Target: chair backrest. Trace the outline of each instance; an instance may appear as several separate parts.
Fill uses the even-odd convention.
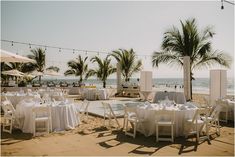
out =
[[[32,108],[33,117],[35,118],[40,117],[51,117],[50,107],[48,106],[36,106]]]
[[[102,103],[104,110],[105,113],[110,112],[111,112],[112,109],[109,103],[103,102]]]
[[[85,99],[86,100],[83,100],[81,107],[80,105],[80,110],[86,112],[88,111],[88,109],[90,102],[89,101]]]
[[[157,122],[162,121],[168,121],[169,122],[170,121],[172,125],[175,121],[175,111],[173,110],[159,110],[157,111],[156,112],[155,117],[156,121],[159,121]]]
[[[220,112],[223,107],[224,104],[223,103],[221,100],[216,100],[216,105],[214,105],[214,109],[212,111],[210,116],[214,119],[218,119],[219,117]]]
[[[210,107],[209,98],[209,96],[203,96],[203,99],[206,105],[206,106]]]
[[[195,122],[197,123],[197,120],[199,120],[201,115],[203,115],[207,121],[208,116],[210,111],[209,108],[200,108],[196,109],[196,110],[194,114],[192,119],[192,123],[196,123]]]
[[[11,115],[15,114],[15,109],[12,104],[9,100],[6,100],[2,102],[2,106],[4,113],[4,115],[8,115],[11,114]]]

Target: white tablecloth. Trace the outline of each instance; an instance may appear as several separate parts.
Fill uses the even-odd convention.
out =
[[[52,126],[53,131],[58,131],[72,129],[78,125],[79,123],[80,125],[80,120],[78,116],[78,111],[75,105],[73,104],[68,104],[58,105],[58,102],[57,105],[55,105],[51,106]],[[33,133],[33,127],[32,129],[33,124],[32,115],[32,108],[35,106],[39,106],[40,104],[35,102],[25,101],[21,101],[16,107],[16,118],[18,118],[20,123],[20,127],[24,133]]]
[[[157,104],[151,104],[151,106],[147,106],[139,107],[138,106],[137,113],[140,117],[145,119],[145,121],[143,124],[144,130],[143,130],[139,128],[137,129],[140,131],[146,136],[155,135],[156,129],[155,119],[156,111],[158,111],[162,110],[162,109],[161,105]],[[175,112],[175,132],[175,136],[183,136],[184,134],[184,123],[187,119],[191,119],[193,116],[196,110],[196,107],[191,108],[187,108],[187,107],[182,110],[180,108],[181,105],[177,105],[179,106],[173,106],[164,108],[167,110],[174,110]],[[167,132],[171,129],[164,127],[166,128],[162,128],[158,131],[163,132]]]
[[[84,95],[85,99],[90,100],[96,100],[98,98],[100,100],[105,100],[109,98],[108,91],[105,89],[88,89],[83,91],[84,93]]]
[[[156,92],[153,99],[153,102],[156,103],[159,101],[164,100],[166,97],[167,96],[169,100],[173,100],[178,104],[184,104],[186,101],[184,94],[185,93],[179,92]]]
[[[41,96],[37,95],[28,95],[24,94],[26,95],[5,95],[5,96],[9,101],[10,99],[10,101],[15,108],[16,106],[20,101],[28,99],[37,98]]]

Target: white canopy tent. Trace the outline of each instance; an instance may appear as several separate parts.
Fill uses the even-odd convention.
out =
[[[1,53],[0,54],[0,61],[3,62],[19,62],[24,63],[31,62],[35,62],[35,61],[26,57],[15,54],[4,50],[0,49]]]

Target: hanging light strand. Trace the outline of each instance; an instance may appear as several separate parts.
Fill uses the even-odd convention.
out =
[[[60,53],[61,51],[62,53],[62,50],[72,51],[74,53],[75,51],[80,52],[84,52],[86,56],[87,55],[89,54],[87,53],[93,53],[98,55],[102,54],[106,54],[107,55],[111,53],[107,52],[101,51],[90,50],[86,50],[71,48],[60,47],[47,45],[38,44],[30,43],[30,44],[25,42],[13,41],[2,39],[1,40],[2,42],[6,42],[11,43],[11,46],[13,46],[13,42],[15,44],[27,45],[31,48],[32,46],[37,47],[44,47],[46,51],[49,48],[54,49],[58,49]],[[137,56],[142,57],[140,56],[145,57],[151,57],[151,55],[138,55],[137,53]]]
[[[224,7],[224,3],[229,3],[227,4],[235,5],[235,3],[227,0],[221,0],[221,8],[223,11]]]

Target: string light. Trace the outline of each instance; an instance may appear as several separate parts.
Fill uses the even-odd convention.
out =
[[[59,49],[59,53],[60,52],[63,50],[68,50],[73,52],[74,54],[76,50],[77,51],[80,52],[78,51],[84,52],[87,57],[89,51],[89,53],[95,53],[99,55],[102,53],[102,54],[106,54],[108,55],[111,53],[102,51],[87,50],[83,50],[71,48],[65,48],[53,46],[45,45],[36,44],[32,43],[21,42],[17,41],[12,41],[3,39],[0,41],[6,42],[10,42],[13,47],[14,42],[15,43],[25,45],[29,45],[30,49],[32,46],[39,47],[45,47],[45,50],[47,50],[47,48],[58,49]],[[137,58],[138,56],[140,57],[145,55],[140,55],[136,54]],[[151,57],[149,56],[151,55],[147,56],[147,57]]]
[[[221,0],[221,7],[222,11],[224,8],[224,4],[223,6],[224,2],[225,2],[232,5],[235,5],[235,3],[227,0]]]
[[[222,5],[221,3],[221,8],[223,11],[224,7],[223,4],[223,0],[221,0]]]
[[[31,49],[31,44],[29,44],[29,49]]]

